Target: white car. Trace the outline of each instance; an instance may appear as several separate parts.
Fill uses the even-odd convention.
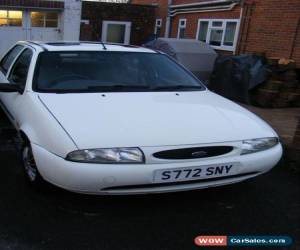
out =
[[[258,117],[236,104],[211,92],[188,71],[165,54],[144,48],[100,43],[74,42],[41,43],[37,42],[18,42],[2,59],[0,67],[0,92],[1,106],[16,128],[22,140],[22,156],[25,173],[32,185],[38,186],[47,181],[59,187],[75,192],[93,194],[133,194],[167,192],[200,189],[239,182],[267,172],[278,163],[282,155],[282,148],[277,135],[272,128]]]

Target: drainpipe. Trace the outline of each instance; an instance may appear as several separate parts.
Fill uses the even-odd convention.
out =
[[[300,26],[300,16],[296,25],[296,26],[293,39],[292,41],[292,45],[291,46],[289,58],[292,59],[294,51],[294,50],[296,43],[298,33]]]
[[[238,30],[238,34],[237,39],[235,43],[235,47],[233,53],[235,56],[237,53],[237,51],[239,51],[238,47],[240,46],[240,42],[241,34],[242,34],[241,30],[243,30],[243,24],[245,23],[242,23],[244,11],[244,7],[242,3],[242,6],[240,8],[240,14],[239,21]]]
[[[166,21],[165,35],[165,39],[166,38],[170,37],[171,25],[170,7],[172,4],[172,0],[168,0],[167,16]]]
[[[239,32],[239,36],[237,52],[235,53],[240,54],[245,53],[247,45],[248,36],[250,23],[252,18],[253,10],[255,6],[255,1],[253,0],[246,0],[243,2],[242,25]]]

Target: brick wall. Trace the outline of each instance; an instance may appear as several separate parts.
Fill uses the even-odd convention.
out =
[[[155,19],[162,19],[162,24],[160,36],[164,36],[165,32],[166,24],[166,19],[168,12],[168,0],[132,0],[131,2],[132,4],[151,5],[156,6],[155,13]],[[152,31],[153,29],[152,33],[154,33],[154,26],[153,24]]]
[[[197,31],[198,19],[215,19],[213,18],[220,19],[239,19],[240,15],[240,7],[236,5],[233,10],[229,11],[209,12],[197,13],[179,14],[172,18],[171,37],[176,38],[177,36],[178,27],[179,19],[183,18],[187,19],[186,34],[186,38],[190,38],[195,39]]]
[[[267,0],[259,1],[257,0],[249,2],[245,4],[244,13],[247,16],[244,18],[245,24],[242,31],[241,41],[239,44],[239,52],[242,53],[261,52],[266,53],[266,57],[282,57],[295,59],[297,62],[297,66],[300,67],[300,24],[298,24],[300,19],[300,0]]]
[[[48,0],[50,1],[38,0],[0,0],[0,6],[4,6],[7,8],[15,8],[19,7],[26,8],[56,8],[63,9],[64,7],[64,2],[54,1]]]
[[[153,6],[140,5],[126,4],[104,3],[94,2],[82,2],[82,20],[88,20],[90,24],[81,24],[80,39],[81,40],[101,41],[102,23],[104,20],[121,21],[132,21],[130,43],[132,44],[141,45],[153,32],[154,25],[155,19],[155,7]]]

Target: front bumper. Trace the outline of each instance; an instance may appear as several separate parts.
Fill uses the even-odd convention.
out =
[[[245,155],[221,157],[212,159],[202,159],[198,161],[190,162],[182,162],[158,164],[95,164],[71,162],[51,153],[39,146],[33,144],[32,147],[37,166],[43,178],[49,182],[55,185],[73,192],[92,194],[133,194],[152,193],[171,192],[198,189],[229,184],[242,181],[251,178],[268,171],[277,164],[282,155],[282,146],[279,144],[272,148],[261,152]],[[194,181],[158,184],[153,184],[153,171],[161,169],[202,166],[213,164],[222,164],[228,162],[238,162],[242,165],[234,176],[227,176],[223,178],[202,179],[198,181]]]

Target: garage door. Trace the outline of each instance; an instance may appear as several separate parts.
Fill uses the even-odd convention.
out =
[[[61,40],[62,38],[61,33],[59,29],[59,13],[55,12],[40,12],[34,11],[36,12],[30,12],[30,26],[28,34],[29,34],[29,40],[44,41],[52,41]]]
[[[0,57],[16,42],[20,40],[52,41],[61,40],[62,36],[60,30],[60,14],[59,12],[33,11],[11,10],[0,10]]]

